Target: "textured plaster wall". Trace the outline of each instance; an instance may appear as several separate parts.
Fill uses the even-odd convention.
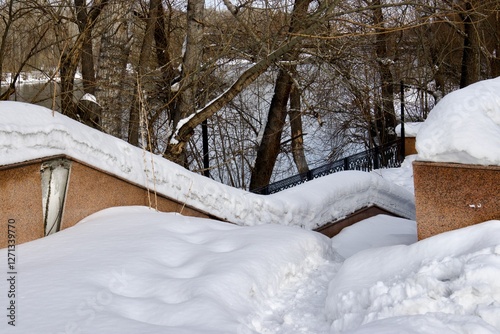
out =
[[[96,212],[109,207],[135,205],[150,206],[150,201],[153,208],[157,202],[158,205],[157,210],[165,212],[181,212],[185,215],[199,217],[209,217],[205,214],[197,211],[178,203],[160,196],[156,196],[156,202],[153,192],[151,192],[149,201],[147,190],[77,162],[73,162],[70,173],[65,205],[61,227],[63,229],[74,225],[82,219]]]
[[[103,172],[77,162],[73,161],[71,165],[70,174],[66,194],[65,204],[62,216],[61,229],[71,227],[84,218],[96,212],[109,207],[135,205],[149,206],[150,200],[152,206],[163,212],[179,212],[186,216],[209,217],[204,213],[200,212],[175,201],[159,196],[155,197],[151,192],[149,201],[147,190]],[[42,159],[18,166],[4,166],[0,168],[0,248],[7,247],[9,218],[15,220],[17,244],[35,240],[44,236],[44,226],[42,202],[42,188],[40,171],[43,160],[52,160],[50,159]]]
[[[423,239],[443,232],[468,226],[494,219],[500,219],[500,166],[485,166],[427,162],[415,161],[413,165],[416,205],[416,211],[418,238]]]
[[[40,178],[40,163],[29,165],[16,167],[9,169],[0,169],[0,248],[7,248],[8,228],[8,223],[9,219],[14,220],[16,243],[18,244],[40,238],[44,235],[44,230],[42,200],[42,192]]]

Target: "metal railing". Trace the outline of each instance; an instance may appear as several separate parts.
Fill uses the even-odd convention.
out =
[[[317,178],[341,171],[351,170],[368,171],[381,168],[393,168],[400,167],[401,163],[404,158],[404,154],[403,149],[404,141],[400,139],[396,141],[379,147],[373,148],[315,168],[308,171],[308,172],[295,175],[270,184],[264,187],[251,190],[254,193],[266,195],[275,193],[295,186]]]

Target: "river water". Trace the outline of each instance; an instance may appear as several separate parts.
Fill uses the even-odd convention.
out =
[[[26,102],[35,104],[59,111],[60,109],[59,87],[58,83],[51,82],[49,83],[25,83],[16,85],[16,93],[11,96],[9,100],[14,101]],[[75,97],[80,98],[84,93],[77,91],[75,93]],[[0,90],[2,94],[7,88],[6,86],[2,86]],[[77,86],[78,82],[75,82],[75,86]]]

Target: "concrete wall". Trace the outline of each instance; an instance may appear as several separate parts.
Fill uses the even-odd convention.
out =
[[[82,219],[96,212],[109,207],[118,206],[138,205],[149,206],[150,201],[153,208],[157,202],[158,211],[169,212],[179,212],[185,215],[205,218],[210,217],[205,213],[201,212],[176,201],[160,196],[155,197],[152,192],[148,200],[148,190],[78,162],[71,161],[70,172],[61,222],[61,230],[74,225]],[[54,158],[46,158],[14,166],[5,166],[0,168],[0,248],[7,248],[8,228],[9,219],[15,220],[16,232],[16,243],[19,244],[40,238],[45,235],[44,217],[42,201],[41,167],[43,162]]]
[[[413,165],[416,205],[416,211],[418,238],[423,239],[447,231],[452,230],[494,219],[500,219],[500,166],[487,166],[424,162],[416,161]]]

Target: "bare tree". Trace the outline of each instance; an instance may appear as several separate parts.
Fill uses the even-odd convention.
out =
[[[196,98],[198,91],[199,75],[203,54],[203,43],[202,43],[204,27],[204,0],[188,0],[187,7],[187,31],[185,43],[185,48],[183,56],[180,83],[179,94],[176,108],[173,115],[171,115],[172,128],[176,129],[179,124],[180,120],[194,114],[196,106]],[[170,159],[182,165],[186,165],[186,158],[181,154],[176,155],[169,155]]]
[[[146,24],[144,36],[142,42],[136,73],[136,79],[134,99],[131,106],[128,129],[128,142],[136,146],[139,146],[139,138],[140,124],[139,124],[141,108],[144,106],[141,94],[150,71],[150,59],[153,48],[155,27],[156,27],[158,16],[158,7],[162,0],[150,0],[149,5],[149,10],[147,13],[145,18]]]
[[[259,188],[268,184],[271,178],[272,172],[278,155],[280,151],[281,137],[287,114],[287,106],[293,84],[293,79],[291,75],[296,72],[296,62],[298,59],[300,51],[296,48],[291,50],[283,56],[283,62],[277,76],[274,93],[271,103],[265,128],[263,137],[258,149],[250,184],[250,189],[254,189]],[[311,0],[296,0],[291,16],[289,32],[291,36],[295,33],[300,32],[307,23],[308,10]],[[296,99],[293,108],[298,107]]]
[[[375,28],[376,38],[375,45],[376,53],[376,57],[380,79],[380,94],[381,100],[375,108],[375,129],[377,137],[379,140],[379,146],[396,140],[395,126],[396,128],[396,119],[394,107],[394,79],[391,70],[393,60],[390,55],[387,29],[384,26],[385,22],[380,0],[374,0],[371,2],[373,15],[373,23]]]
[[[72,21],[77,23],[78,33],[73,35],[69,26],[60,37],[61,56],[59,69],[61,84],[61,112],[73,118],[82,120],[89,125],[94,126],[98,126],[98,118],[88,112],[88,110],[77,110],[77,106],[74,99],[74,79],[79,65],[82,60],[82,55],[86,60],[93,55],[87,53],[91,52],[92,32],[104,7],[108,4],[109,0],[102,0],[94,1],[88,9],[85,1],[79,0],[75,0],[74,7],[67,7],[75,10],[77,14],[77,18],[72,18]],[[52,11],[55,20],[64,20],[64,12],[58,12]],[[86,76],[87,81],[94,82],[96,78],[89,78],[94,73],[87,68]],[[56,23],[56,31],[59,29]],[[94,84],[88,84],[87,87],[90,86]],[[91,64],[93,68],[93,60]]]
[[[468,0],[464,0],[459,3],[459,14],[463,24],[463,49],[461,69],[460,87],[462,88],[480,80],[480,43],[477,28],[477,21],[478,19],[476,10],[476,1]]]
[[[339,0],[336,0],[331,3],[325,4],[318,8],[315,13],[311,14],[311,24],[303,30],[301,34],[297,34],[292,37],[282,45],[242,73],[240,77],[221,95],[199,110],[194,114],[175,131],[173,136],[167,147],[166,156],[171,158],[182,153],[186,144],[192,136],[194,128],[213,115],[226,105],[238,94],[252,83],[274,63],[284,55],[291,51],[304,39],[318,27],[322,24],[321,17],[325,16],[328,17],[336,6]]]

